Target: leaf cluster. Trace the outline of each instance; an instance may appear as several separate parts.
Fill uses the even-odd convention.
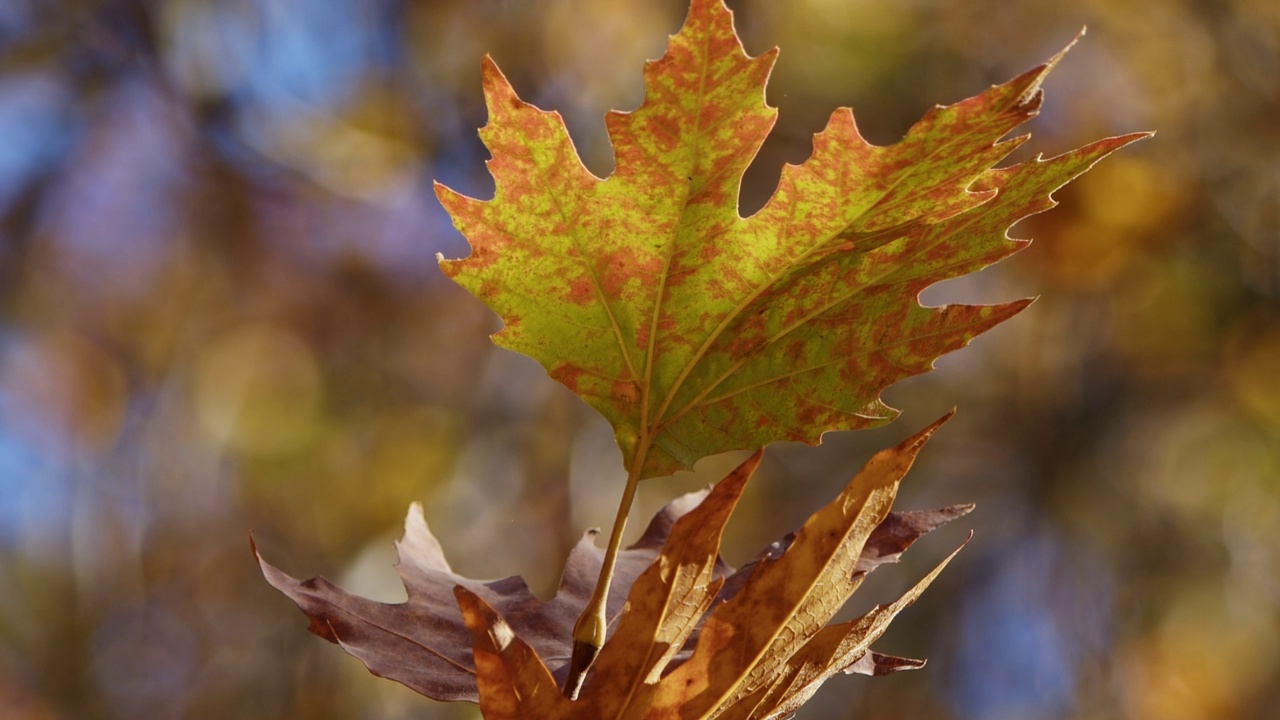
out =
[[[972,510],[963,504],[931,511],[890,512],[898,484],[927,439],[946,417],[896,447],[877,454],[836,498],[793,534],[765,548],[753,562],[735,570],[719,559],[721,533],[761,457],[757,452],[712,488],[672,500],[652,520],[639,540],[620,555],[611,620],[614,628],[576,702],[566,699],[559,690],[569,671],[570,628],[587,601],[603,557],[589,531],[570,553],[555,597],[540,601],[518,576],[484,583],[454,574],[416,503],[407,515],[397,568],[409,595],[405,603],[386,604],[349,594],[320,577],[299,581],[259,558],[265,578],[311,617],[311,630],[361,660],[373,674],[396,680],[434,699],[479,701],[487,717],[663,717],[657,710],[706,706],[705,716],[773,717],[764,710],[797,707],[827,678],[839,672],[879,675],[921,667],[925,662],[870,652],[869,645],[884,632],[890,620],[922,592],[946,561],[900,598],[853,621],[827,626],[828,620],[870,572],[897,559],[918,537]],[[713,681],[692,699],[689,679],[705,676]]]
[[[872,427],[897,416],[879,397],[887,385],[932,368],[934,360],[1026,308],[1030,299],[991,305],[921,306],[917,297],[927,286],[979,270],[1027,245],[1006,235],[1013,223],[1054,206],[1051,193],[1142,133],[1104,139],[1059,156],[997,167],[1027,136],[1005,139],[1042,106],[1041,82],[1063,55],[965,101],[931,110],[895,145],[879,148],[862,139],[849,109],[835,110],[805,163],[784,168],[776,193],[758,213],[743,219],[736,206],[742,175],[771,129],[776,112],[763,99],[776,50],[754,58],[744,53],[723,0],[692,0],[688,18],[662,58],[645,65],[646,100],[634,113],[611,112],[606,119],[618,169],[605,179],[584,168],[560,116],[522,102],[490,58],[482,66],[489,121],[482,132],[496,189],[492,200],[472,199],[438,185],[439,198],[473,247],[469,258],[441,261],[445,273],[492,308],[505,322],[494,342],[532,357],[611,422],[628,474],[618,518],[603,554],[589,532],[571,553],[555,598],[540,602],[518,577],[484,583],[454,574],[416,505],[409,513],[398,566],[410,599],[391,606],[351,596],[319,577],[300,582],[260,559],[265,577],[310,616],[312,631],[362,660],[371,671],[443,700],[478,700],[486,718],[785,718],[794,713],[825,680],[838,673],[882,674],[920,667],[924,661],[880,655],[869,647],[933,580],[954,553],[897,600],[847,622],[828,624],[871,570],[898,557],[917,537],[969,510],[964,505],[923,513],[892,513],[897,487],[925,442],[951,415],[873,457],[834,500],[747,566],[733,571],[719,558],[720,535],[767,443],[783,440],[817,443],[824,432]],[[706,455],[737,449],[758,451],[707,492],[679,499],[659,513],[637,545],[621,550],[622,532],[638,482],[688,467]]]

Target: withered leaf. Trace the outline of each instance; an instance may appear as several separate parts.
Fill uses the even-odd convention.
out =
[[[569,631],[593,589],[602,561],[602,553],[593,542],[596,531],[586,532],[567,558],[556,595],[548,601],[539,600],[518,575],[488,582],[455,575],[425,520],[422,507],[414,502],[406,516],[404,537],[396,543],[399,560],[396,567],[409,596],[404,603],[386,604],[350,594],[320,576],[300,581],[269,564],[253,549],[268,582],[295,602],[310,620],[310,631],[336,644],[365,664],[371,673],[397,681],[428,697],[446,701],[478,699],[470,634],[459,611],[454,592],[455,586],[466,588],[503,616],[561,677],[569,659]],[[631,583],[656,557],[676,517],[697,501],[685,496],[667,505],[655,516],[639,541],[620,554],[615,583],[610,599],[611,617],[620,611]]]
[[[298,581],[256,555],[267,581],[295,602],[310,620],[310,630],[360,659],[373,674],[394,680],[437,700],[484,701],[477,685],[476,662],[479,656],[508,682],[540,676],[536,669],[502,665],[528,647],[556,685],[563,682],[569,660],[571,627],[592,591],[602,556],[589,531],[568,556],[556,596],[546,601],[536,598],[519,576],[491,581],[474,580],[454,574],[424,519],[422,508],[415,503],[407,514],[404,538],[396,544],[400,559],[397,568],[409,596],[404,603],[382,603],[350,594],[321,577]],[[609,605],[612,609],[610,635],[589,678],[597,689],[611,676],[629,688],[650,684],[691,657],[707,606],[729,600],[743,590],[759,565],[777,562],[796,541],[791,535],[765,549],[758,559],[735,571],[718,558],[720,532],[760,456],[755,454],[712,488],[679,497],[656,514],[638,541],[620,554]],[[855,563],[842,570],[852,579],[893,561],[919,537],[972,509],[970,505],[960,505],[938,510],[888,513],[867,538]],[[846,661],[843,671],[877,675],[920,666],[923,662],[865,652]],[[459,604],[468,609],[474,627],[470,629]],[[496,710],[485,710],[487,717],[507,717]],[[622,619],[617,618],[629,598],[629,609]]]
[[[897,612],[909,605],[937,574],[941,566],[893,605],[876,609],[851,624],[825,627],[866,575],[857,569],[864,549],[877,527],[887,518],[899,484],[928,438],[950,417],[950,413],[898,445],[873,456],[836,499],[810,517],[780,555],[760,561],[737,592],[713,607],[704,620],[691,655],[674,669],[655,668],[625,696],[614,686],[589,678],[581,700],[593,705],[594,715],[582,713],[579,717],[615,717],[658,718],[773,717],[772,709],[820,684],[823,680],[860,660]],[[630,599],[634,606],[637,595],[654,591],[644,584],[648,574],[638,579]],[[603,667],[611,643],[607,643],[597,663]],[[794,675],[801,682],[776,685]],[[615,652],[625,656],[626,646]]]

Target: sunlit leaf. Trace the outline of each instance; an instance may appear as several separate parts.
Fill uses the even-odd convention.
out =
[[[777,191],[760,212],[746,219],[737,212],[741,177],[774,123],[775,111],[764,104],[764,88],[777,51],[752,59],[744,53],[722,0],[693,0],[684,28],[671,39],[666,56],[645,66],[646,100],[634,113],[610,112],[606,119],[618,169],[604,180],[583,167],[560,116],[521,101],[491,59],[484,59],[483,81],[490,120],[482,131],[497,191],[489,202],[468,198],[440,185],[438,195],[473,248],[467,259],[442,262],[443,271],[494,309],[506,323],[494,342],[533,357],[611,421],[628,470],[640,478],[668,474],[710,454],[786,440],[816,443],[827,430],[873,427],[897,415],[878,396],[892,382],[929,370],[935,360],[1026,307],[1028,300],[989,306],[921,307],[917,294],[934,283],[975,271],[1017,251],[1024,243],[1005,236],[1011,224],[1054,205],[1048,194],[1139,134],[1103,140],[1058,157],[991,169],[1026,138],[1001,139],[1039,111],[1042,80],[1060,57],[961,103],[932,110],[896,145],[877,148],[861,138],[848,108],[835,111],[805,164],[785,167]]]
[[[479,700],[471,631],[457,605],[456,588],[463,588],[500,617],[508,628],[533,648],[559,684],[564,680],[569,659],[571,627],[591,592],[602,559],[588,532],[568,556],[557,594],[549,601],[538,600],[519,576],[485,582],[459,576],[451,570],[439,543],[423,519],[421,506],[413,505],[406,518],[404,537],[396,544],[400,558],[397,568],[409,598],[403,603],[383,603],[352,595],[322,578],[296,579],[258,557],[265,578],[308,615],[311,631],[359,659],[374,674],[401,682],[419,693],[440,700]],[[613,661],[619,647],[646,643],[652,651],[665,642],[679,650],[684,636],[695,637],[702,613],[642,612],[640,601],[627,622],[616,621],[640,575],[663,574],[681,589],[665,591],[667,609],[698,593],[710,593],[720,602],[741,591],[758,563],[749,563],[736,572],[717,557],[720,531],[756,463],[754,457],[721,481],[711,493],[700,491],[675,499],[655,515],[639,540],[621,554],[609,605],[616,633],[640,639],[625,641],[602,650],[602,668],[654,666],[664,662],[682,661],[687,655],[647,651]],[[857,572],[864,573],[893,561],[919,537],[971,510],[969,505],[934,510],[890,513],[876,528],[859,554]],[[774,558],[793,541],[790,536],[764,550],[761,560]],[[883,672],[896,658],[886,660],[856,670],[862,672]],[[658,560],[664,546],[673,546],[664,560]],[[651,634],[631,629],[641,621]],[[676,530],[681,518],[689,518]]]

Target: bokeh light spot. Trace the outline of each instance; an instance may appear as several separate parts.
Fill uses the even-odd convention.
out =
[[[269,325],[247,324],[233,329],[214,341],[197,364],[194,385],[195,405],[201,426],[209,438],[234,450],[255,455],[280,455],[295,451],[315,435],[323,388],[320,369],[312,351],[299,336],[283,328]]]

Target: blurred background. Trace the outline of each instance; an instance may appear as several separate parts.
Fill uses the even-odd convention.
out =
[[[478,80],[481,54],[491,53],[525,99],[563,114],[588,166],[600,176],[612,169],[602,113],[640,104],[642,60],[659,57],[686,12],[680,0],[431,0],[6,0],[0,4],[0,717],[26,720],[142,718],[478,718],[474,706],[437,704],[370,674],[338,648],[308,634],[303,616],[262,580],[247,547],[250,529],[269,560],[301,578],[318,574],[388,602],[403,597],[391,565],[407,504],[419,500],[457,570],[480,578],[522,573],[541,594],[552,591],[565,553],[585,527],[609,524],[623,477],[607,426],[530,361],[492,349],[486,337],[499,323],[482,305],[443,279],[433,258],[468,252],[432,194],[433,179],[480,198],[493,192],[475,130],[486,121]],[[1065,151],[1101,136],[1155,128],[1160,135],[1123,151],[1056,196],[1063,205],[1016,228],[1034,246],[977,276],[930,289],[926,301],[997,301],[1042,294],[1032,309],[885,395],[904,415],[885,429],[828,436],[822,447],[775,446],[734,522],[725,554],[738,565],[828,500],[867,457],[958,405],[961,414],[936,438],[904,486],[899,508],[977,501],[975,513],[926,539],[855,597],[856,609],[895,598],[974,528],[975,541],[876,647],[931,660],[926,670],[879,679],[837,677],[799,717],[966,720],[1272,720],[1280,707],[1280,5],[1272,0],[954,3],[937,0],[732,1],[748,52],[783,47],[767,96],[780,110],[778,127],[745,179],[743,214],[765,202],[784,162],[801,162],[833,107],[850,104],[870,141],[891,144],[933,103],[953,103],[1044,61],[1087,24],[1088,34],[1047,82],[1047,104],[1019,158]],[[733,459],[716,458],[690,475],[646,484],[632,534],[663,501],[715,479]]]

